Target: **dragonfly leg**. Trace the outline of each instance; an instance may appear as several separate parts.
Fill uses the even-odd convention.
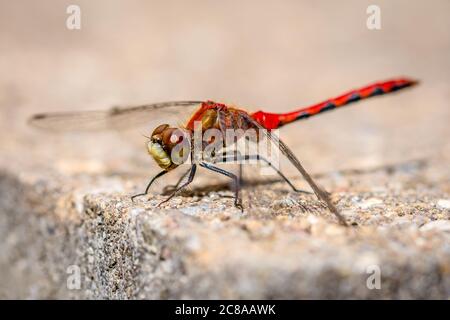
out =
[[[300,162],[290,149],[275,135],[268,131],[259,123],[249,115],[245,113],[241,113],[243,117],[257,128],[263,130],[259,132],[261,132],[273,143],[277,146],[282,153],[301,174],[308,183],[315,193],[319,200],[325,202],[328,208],[337,218],[342,225],[347,226],[346,220],[335,206],[330,198],[330,194],[316,184],[312,178],[304,168]]]
[[[295,192],[307,194],[314,194],[311,192],[299,189],[297,189],[291,181],[277,168],[268,160],[265,158],[257,154],[258,155],[251,155],[245,156],[249,158],[244,160],[259,160],[263,161],[273,169],[292,189]]]
[[[179,191],[183,189],[190,184],[193,180],[195,176],[196,170],[196,164],[193,164],[188,172],[189,172],[189,176],[187,181],[180,186],[176,188],[177,189],[173,191],[171,195],[166,198],[166,199],[157,205],[159,206],[162,204],[167,202],[175,196]]]
[[[248,155],[242,156],[238,154],[237,153],[236,158],[234,154],[230,157],[223,156],[222,161],[225,162],[232,160],[242,161],[243,160],[254,160],[263,161],[273,169],[293,190],[295,192],[307,194],[314,194],[311,192],[299,189],[297,189],[291,181],[278,169],[268,160],[265,158],[257,154],[255,155]],[[239,169],[240,177],[242,174],[242,163],[239,163],[240,167]]]
[[[243,174],[243,167],[242,163],[239,163],[239,183],[242,187],[244,185]]]
[[[163,190],[163,194],[165,194],[171,192],[172,192],[178,188],[178,187],[181,183],[191,171],[191,168],[189,168],[179,179],[176,184],[172,185],[165,186]]]
[[[239,179],[236,175],[223,169],[214,166],[208,163],[203,162],[199,164],[201,165],[200,166],[210,170],[221,174],[233,179],[235,186],[235,206],[243,211],[243,207],[240,200],[239,195],[240,188]]]
[[[144,192],[142,193],[137,194],[132,196],[131,198],[132,202],[136,197],[144,196],[147,195],[150,188],[154,181],[160,177],[166,174],[169,171],[163,170],[152,178],[148,184]]]

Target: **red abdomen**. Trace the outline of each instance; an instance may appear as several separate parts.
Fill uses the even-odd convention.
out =
[[[347,105],[354,102],[374,96],[386,94],[392,92],[417,84],[417,81],[409,79],[399,78],[401,79],[396,79],[372,84],[359,89],[350,91],[342,95],[308,107],[299,109],[292,112],[281,114],[269,113],[262,111],[255,112],[251,116],[264,127],[268,129],[275,129],[292,122],[310,117],[317,114]]]

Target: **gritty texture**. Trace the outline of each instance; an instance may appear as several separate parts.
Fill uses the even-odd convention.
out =
[[[269,189],[256,183],[242,191],[246,209],[243,214],[232,206],[232,199],[221,197],[231,193],[226,190],[208,192],[192,190],[159,208],[154,207],[164,197],[157,195],[132,203],[126,194],[98,192],[91,189],[97,184],[126,184],[121,177],[92,178],[85,175],[66,179],[56,176],[18,178],[7,172],[2,173],[0,183],[2,194],[1,202],[2,250],[2,273],[8,281],[2,284],[2,295],[8,297],[133,299],[138,298],[164,299],[170,298],[448,298],[450,294],[450,209],[438,205],[449,198],[449,180],[430,181],[433,173],[428,164],[407,165],[400,165],[388,170],[379,169],[369,173],[345,173],[345,181],[352,184],[351,191],[337,192],[333,197],[352,227],[345,228],[337,224],[334,217],[313,197],[289,191],[282,182],[272,182]],[[67,290],[68,268],[72,265],[80,266],[82,278],[80,290]],[[375,266],[381,270],[381,290],[369,290],[366,283]],[[375,181],[387,181],[374,187]]]
[[[72,1],[0,2],[0,298],[74,299],[281,298],[401,298],[450,299],[450,117],[449,2],[382,1],[382,30],[368,30],[366,25],[368,1],[354,0],[344,6],[325,1],[284,1],[207,2],[95,1],[79,0],[83,22],[80,30],[66,29],[66,8]],[[331,192],[332,199],[350,225],[345,229],[314,195],[296,193],[275,176],[267,176],[256,165],[244,165],[246,182],[242,189],[243,213],[234,207],[229,181],[200,169],[192,186],[161,206],[163,188],[177,180],[184,169],[175,170],[153,186],[148,196],[131,201],[130,195],[139,193],[158,169],[142,148],[151,129],[166,120],[154,116],[146,127],[124,132],[51,134],[27,127],[26,120],[33,112],[83,110],[166,101],[211,99],[255,110],[284,111],[323,100],[369,82],[402,75],[420,79],[419,87],[363,102],[282,128],[280,135],[320,185]],[[308,189],[298,173],[282,161],[281,168],[298,188]]]

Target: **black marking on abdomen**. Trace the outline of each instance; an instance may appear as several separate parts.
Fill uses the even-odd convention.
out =
[[[402,89],[411,85],[410,83],[405,83],[407,84],[398,85],[394,85],[391,89],[392,92],[395,91]]]
[[[372,96],[381,95],[385,93],[387,93],[380,87],[376,87],[373,91],[371,95]]]
[[[337,107],[336,106],[334,103],[330,102],[329,102],[318,112],[322,112],[331,110]]]
[[[308,113],[304,113],[299,115],[298,115],[295,120],[305,119],[310,117],[312,115]]]
[[[359,93],[356,92],[352,94],[346,102],[346,104],[349,103],[355,102],[361,100],[361,97]]]

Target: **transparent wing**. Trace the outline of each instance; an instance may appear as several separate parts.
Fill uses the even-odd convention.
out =
[[[268,140],[274,143],[279,148],[282,153],[301,174],[311,187],[318,198],[320,200],[324,202],[332,213],[335,214],[341,224],[347,225],[345,220],[338,210],[334,205],[329,197],[329,193],[317,185],[310,175],[309,175],[295,155],[279,137],[270,131],[266,129],[260,124],[250,116],[248,114],[242,113],[242,115],[246,120],[257,128],[260,129],[259,132],[264,134]]]
[[[51,131],[92,131],[116,129],[122,130],[146,124],[157,119],[159,123],[181,122],[188,120],[186,119],[203,101],[176,101],[174,102],[167,102],[131,107],[117,107],[102,111],[61,112],[35,114],[29,119],[28,123],[35,127]]]

